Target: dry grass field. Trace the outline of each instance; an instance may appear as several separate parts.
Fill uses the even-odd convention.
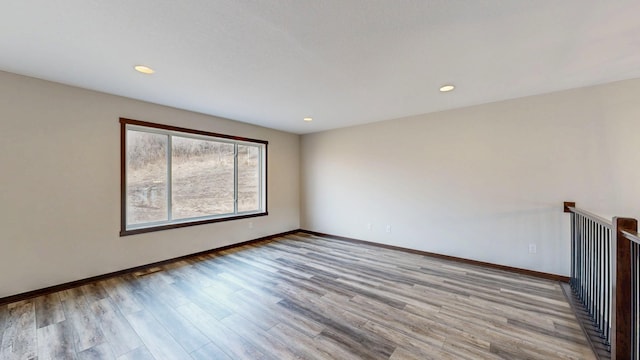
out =
[[[230,144],[174,137],[171,164],[172,219],[179,219],[233,213],[234,209],[234,145]],[[127,214],[128,224],[134,224],[167,220],[167,177],[166,142],[163,135],[133,132],[135,136],[129,136],[129,159],[127,169]],[[257,147],[238,145],[238,212],[258,210],[260,181],[259,172],[259,152]]]

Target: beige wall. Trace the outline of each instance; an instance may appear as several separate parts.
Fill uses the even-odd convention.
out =
[[[0,71],[0,297],[6,296],[153,262],[299,228],[299,136],[232,121],[104,94],[16,75]],[[264,140],[269,141],[268,216],[177,229],[119,238],[120,220],[120,158],[119,117],[124,117]],[[248,227],[249,221],[254,223],[253,230]]]
[[[303,136],[301,141],[302,207],[302,227],[310,230],[563,275],[569,274],[569,217],[560,211],[563,200],[574,200],[582,207],[607,216],[614,214],[640,217],[640,171],[637,161],[640,157],[640,79],[603,85],[382,122]],[[529,254],[529,244],[537,245],[537,253]],[[386,232],[386,225],[391,225],[391,233]]]
[[[560,212],[562,200],[576,200],[580,206],[605,216],[622,215],[640,218],[640,171],[637,165],[640,149],[636,134],[640,133],[640,79],[383,122],[303,136],[300,144],[297,135],[6,73],[0,72],[0,283],[2,297],[295,229],[300,228],[564,275],[569,271],[568,217]],[[124,237],[119,237],[119,116],[259,139],[269,140],[269,216]],[[528,244],[537,244],[537,254],[528,254]]]

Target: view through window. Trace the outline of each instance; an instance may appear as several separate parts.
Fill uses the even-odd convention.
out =
[[[253,216],[266,215],[266,150],[267,142],[125,119],[121,119],[123,146],[123,207],[122,211],[123,223],[121,231],[123,235]]]

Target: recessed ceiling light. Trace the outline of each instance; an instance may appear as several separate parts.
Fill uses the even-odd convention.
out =
[[[451,91],[455,89],[455,86],[453,85],[444,85],[440,87],[439,91],[442,92],[447,92]]]
[[[144,65],[137,65],[133,67],[135,68],[134,69],[139,72],[145,74],[153,74],[155,71],[149,67]]]
[[[314,119],[310,117],[306,117],[302,119],[306,122],[310,122]]]

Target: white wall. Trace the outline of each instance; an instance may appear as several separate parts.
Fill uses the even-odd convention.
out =
[[[6,73],[0,71],[0,297],[6,296],[119,270],[299,228],[299,136],[241,123]],[[268,155],[268,216],[177,229],[124,237],[119,237],[120,222],[120,130],[119,117],[124,117],[270,141]],[[248,221],[254,222],[254,229],[248,229]]]
[[[640,156],[640,79],[603,85],[382,122],[303,136],[301,142],[302,206],[302,225],[305,229],[562,275],[569,275],[569,216],[562,213],[562,201],[576,201],[578,206],[603,215],[624,215],[640,218],[640,171],[637,160]],[[537,253],[529,255],[529,243],[537,244]],[[385,232],[387,223],[391,225],[391,233]]]

